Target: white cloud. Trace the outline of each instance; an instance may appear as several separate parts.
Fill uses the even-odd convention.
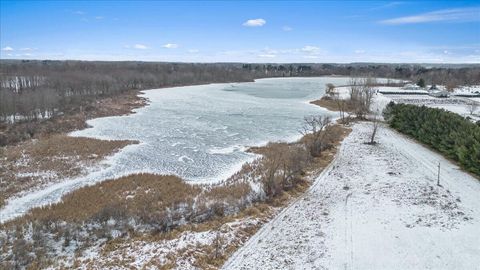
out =
[[[170,43],[163,45],[162,47],[169,49],[174,49],[179,47],[178,44]]]
[[[421,23],[436,22],[444,21],[445,22],[457,22],[476,21],[480,21],[480,7],[475,7],[473,8],[462,8],[441,10],[410,16],[396,18],[380,21],[380,23],[390,25],[415,24]]]
[[[133,44],[135,45],[130,46],[132,45],[124,45],[124,47],[130,49],[130,48],[144,50],[150,48],[145,45],[141,44]]]
[[[197,53],[200,51],[197,49],[190,49],[189,48],[188,53]]]
[[[258,57],[265,58],[274,58],[277,56],[274,54],[261,54],[257,56],[260,56]]]
[[[265,47],[262,51],[261,49],[261,54],[266,55],[275,55],[279,53],[282,53],[277,50],[273,49],[272,49],[268,47]]]
[[[282,29],[284,31],[289,32],[287,31],[292,31],[294,29],[292,27],[288,26],[283,26]]]
[[[3,48],[2,47],[2,51],[11,51],[15,50],[11,47],[7,46]]]
[[[100,20],[104,19],[104,17],[102,16],[96,16],[95,19]]]
[[[242,24],[244,25],[242,26],[253,27],[258,27],[262,26],[266,24],[266,20],[259,18],[257,19],[252,19],[248,20]]]
[[[307,45],[308,46],[304,46],[301,50],[302,51],[309,54],[319,54],[321,53],[321,49],[319,47]]]
[[[26,47],[27,48],[20,48],[20,51],[33,51],[34,49]]]
[[[74,11],[73,13],[77,15],[85,15],[86,13],[82,11]]]
[[[365,52],[365,50],[355,50],[354,53],[357,54],[364,54]]]
[[[383,5],[371,8],[370,10],[376,10],[392,8],[400,5],[404,4],[404,2],[391,2],[387,3]]]

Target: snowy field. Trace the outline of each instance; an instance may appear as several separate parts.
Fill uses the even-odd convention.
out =
[[[435,108],[444,109],[451,112],[458,114],[464,117],[469,117],[476,121],[480,120],[480,102],[474,99],[470,98],[457,97],[441,98],[437,98],[429,96],[420,96],[398,95],[383,95],[386,97],[398,103],[411,104],[420,106],[424,105],[428,107]],[[470,112],[470,105],[472,101],[478,103],[478,107],[472,115]]]
[[[103,139],[138,140],[140,144],[128,146],[103,162],[101,170],[95,170],[85,176],[66,180],[62,182],[8,201],[7,205],[0,211],[0,222],[22,215],[31,208],[58,201],[66,193],[83,186],[133,173],[144,172],[163,174],[175,174],[193,183],[218,182],[227,178],[240,169],[242,164],[253,159],[255,155],[244,152],[247,147],[265,144],[269,141],[285,140],[290,141],[298,138],[304,116],[315,114],[335,116],[337,114],[308,103],[324,95],[325,83],[345,84],[349,78],[341,77],[320,77],[314,78],[263,79],[248,83],[217,84],[170,88],[144,91],[144,96],[149,99],[150,105],[136,110],[132,115],[99,118],[88,121],[92,128],[74,132],[71,136],[83,136]]]
[[[391,101],[398,103],[411,104],[420,106],[424,105],[428,107],[444,109],[458,114],[464,117],[470,117],[474,121],[480,120],[480,98],[469,98],[452,96],[448,98],[438,98],[424,94],[429,92],[425,90],[404,90],[400,87],[374,87],[379,92],[375,94],[372,109],[381,113],[387,104]],[[337,87],[335,90],[339,98],[346,99],[350,98],[350,87]],[[478,103],[478,108],[472,115],[470,112],[470,105],[472,101]],[[462,88],[462,92],[457,93],[466,93],[464,89],[473,89],[472,91],[477,90],[477,88],[474,87],[470,88]],[[417,94],[419,93],[424,93],[421,95]]]
[[[355,125],[351,134],[345,140],[336,159],[322,174],[307,193],[267,224],[230,258],[223,268],[230,269],[480,269],[480,252],[480,181],[465,173],[441,156],[385,127],[380,128],[377,140],[379,144],[373,146],[364,144],[371,132],[369,124],[362,123]],[[437,187],[437,164],[441,162],[441,187]]]

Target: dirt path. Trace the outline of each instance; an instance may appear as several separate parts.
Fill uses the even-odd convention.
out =
[[[339,155],[329,168],[319,177],[311,190],[267,224],[224,264],[224,269],[480,269],[480,199],[480,181],[465,173],[439,155],[387,128],[381,128],[378,138],[379,144],[375,146],[366,145],[370,129],[369,124],[356,124],[352,133],[343,143]],[[441,163],[441,187],[436,186],[438,161]]]

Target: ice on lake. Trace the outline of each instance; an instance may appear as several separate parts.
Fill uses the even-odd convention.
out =
[[[106,139],[122,139],[139,140],[140,144],[127,146],[104,162],[108,165],[92,171],[86,175],[58,183],[18,198],[11,199],[4,208],[0,210],[0,222],[19,216],[34,207],[56,202],[66,193],[83,186],[101,181],[139,172],[146,172],[162,174],[175,174],[192,183],[218,182],[227,178],[240,168],[243,163],[255,157],[245,151],[246,147],[264,144],[270,141],[290,141],[299,137],[299,132],[304,115],[335,115],[332,113],[308,102],[323,96],[325,84],[345,85],[349,78],[333,77],[314,78],[263,79],[247,83],[217,84],[168,88],[144,91],[144,96],[149,99],[150,105],[137,109],[135,114],[94,119],[87,122],[91,128],[71,133],[72,136],[82,136]]]
[[[321,77],[323,78],[263,79],[249,83],[217,84],[169,88],[144,91],[144,95],[150,102],[149,106],[137,110],[134,115],[100,118],[88,121],[90,128],[72,133],[73,136],[82,136],[106,139],[128,139],[142,141],[140,145],[130,147],[110,160],[111,165],[102,177],[112,177],[133,172],[149,172],[163,174],[174,174],[191,181],[218,181],[226,178],[244,162],[252,159],[252,155],[243,151],[249,146],[263,144],[269,141],[292,140],[298,137],[303,117],[307,115],[322,114],[332,114],[318,106],[310,105],[308,101],[318,98],[324,93],[325,83],[345,84],[346,78]]]

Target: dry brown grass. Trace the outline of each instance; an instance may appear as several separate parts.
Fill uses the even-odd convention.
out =
[[[255,171],[262,167],[262,159],[257,163],[244,166],[241,172],[222,185],[208,186],[190,185],[178,177],[147,174],[137,174],[102,182],[92,186],[82,188],[64,196],[62,202],[45,207],[32,209],[28,214],[0,226],[0,229],[12,230],[17,226],[24,226],[33,222],[44,224],[60,224],[65,221],[69,224],[88,224],[92,222],[104,222],[111,218],[117,220],[133,218],[154,225],[164,223],[167,212],[173,213],[173,219],[186,218],[187,225],[167,227],[154,233],[136,232],[128,233],[129,237],[118,238],[108,241],[102,250],[102,256],[108,256],[112,252],[125,246],[132,241],[141,240],[150,242],[176,238],[183,232],[217,230],[225,223],[243,218],[257,218],[263,220],[259,224],[245,227],[230,244],[223,249],[221,256],[212,256],[212,248],[208,246],[197,246],[194,253],[186,250],[170,255],[171,261],[164,265],[155,265],[167,269],[175,265],[175,258],[186,256],[186,252],[195,259],[195,265],[202,269],[218,269],[226,259],[280,209],[305,192],[309,187],[312,179],[333,160],[337,147],[350,130],[340,125],[332,125],[332,147],[324,151],[320,157],[313,158],[300,178],[296,180],[294,186],[264,202],[247,203],[243,200],[251,191],[249,183],[243,180],[242,175],[262,173]],[[175,211],[180,205],[184,210],[182,216],[175,216]],[[39,147],[39,152],[47,152],[48,147]],[[260,153],[265,149],[255,148]],[[79,151],[79,155],[89,153]],[[193,201],[197,203],[194,211]],[[273,147],[279,144],[269,144]],[[224,212],[230,208],[231,212]],[[124,263],[128,264],[127,257]]]
[[[339,106],[336,100],[328,96],[323,96],[321,99],[312,101],[310,103],[327,109],[331,111],[339,111]],[[352,112],[356,109],[355,108],[354,104],[348,100],[344,100],[345,104],[345,112]]]
[[[117,179],[107,180],[92,186],[80,188],[64,196],[61,202],[47,206],[32,209],[28,214],[5,224],[6,228],[14,224],[21,224],[33,221],[45,222],[54,221],[65,221],[73,223],[83,223],[109,214],[133,217],[141,217],[145,213],[162,214],[180,205],[191,211],[196,198],[196,213],[201,214],[213,210],[216,216],[224,216],[224,207],[230,205],[239,207],[240,202],[251,190],[247,183],[240,183],[210,187],[189,184],[175,176],[170,176],[150,174],[134,174]]]
[[[8,146],[0,147],[0,208],[4,205],[6,200],[22,191],[40,187],[49,183],[59,181],[66,177],[78,176],[82,171],[82,163],[88,166],[95,165],[101,159],[108,155],[112,154],[132,142],[124,141],[103,141],[92,139],[67,137],[65,133],[75,130],[86,128],[86,120],[93,118],[127,114],[131,113],[133,109],[144,106],[148,101],[144,98],[138,96],[139,91],[131,90],[114,97],[101,98],[80,108],[75,108],[49,120],[16,123],[12,124],[0,124],[0,134],[5,140]],[[43,173],[43,177],[38,176]]]
[[[136,174],[112,180],[108,180],[92,186],[83,187],[64,196],[61,202],[44,207],[32,209],[27,215],[21,218],[14,220],[14,222],[27,222],[35,220],[40,221],[63,221],[79,223],[87,221],[97,216],[106,209],[115,208],[125,212],[124,214],[133,216],[144,209],[150,212],[163,211],[167,208],[180,203],[192,203],[195,196],[201,193],[202,189],[197,186],[189,185],[179,178],[174,176],[163,176],[151,174]]]
[[[2,206],[2,197],[4,200],[20,192],[61,180],[68,177],[72,177],[80,175],[85,166],[94,166],[101,160],[107,156],[112,154],[129,144],[136,143],[132,141],[108,141],[86,138],[70,137],[62,134],[43,137],[37,140],[32,140],[13,146],[3,147],[0,153],[0,207]]]

